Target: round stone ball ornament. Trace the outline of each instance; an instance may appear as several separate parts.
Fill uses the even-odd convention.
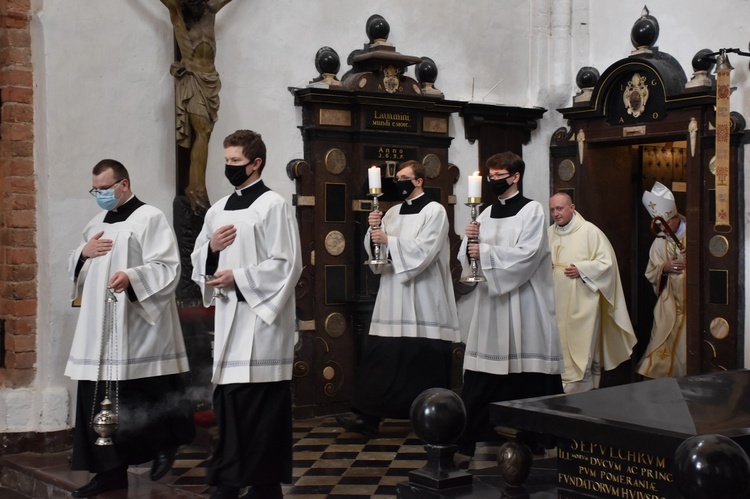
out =
[[[716,434],[708,434],[691,437],[682,442],[676,451],[674,460],[676,485],[686,499],[737,499],[750,497],[750,459],[740,445],[728,437]]]
[[[410,418],[414,431],[418,438],[431,445],[442,446],[450,445],[458,439],[463,432],[466,421],[466,413],[463,402],[459,396],[450,390],[441,388],[433,388],[423,391],[413,402],[410,409]]]

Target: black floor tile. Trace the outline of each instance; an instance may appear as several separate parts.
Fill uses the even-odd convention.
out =
[[[333,490],[334,486],[294,486],[285,494],[300,495],[308,494],[312,495],[327,494],[331,497],[330,492]]]
[[[304,474],[304,476],[342,476],[346,472],[347,468],[322,468],[317,467],[313,468],[309,468]]]

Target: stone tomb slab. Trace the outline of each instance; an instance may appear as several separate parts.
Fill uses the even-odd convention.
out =
[[[750,370],[742,370],[688,377],[651,380],[581,393],[495,403],[490,407],[491,422],[500,426],[554,435],[558,446],[558,486],[560,490],[600,497],[680,497],[674,481],[673,457],[678,446],[687,438],[703,434],[720,434],[733,439],[750,454]]]

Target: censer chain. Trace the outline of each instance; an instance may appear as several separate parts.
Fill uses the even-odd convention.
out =
[[[105,353],[108,353],[108,360],[105,367],[105,389],[104,398],[109,400],[112,382],[114,381],[115,389],[115,396],[113,401],[115,412],[115,416],[119,416],[119,384],[114,378],[114,372],[116,368],[114,365],[114,360],[118,359],[118,347],[116,329],[117,301],[111,288],[107,288],[107,297],[105,300],[105,306],[102,323],[102,333],[100,347],[100,355],[99,362],[97,366],[97,372],[92,403],[91,419],[90,423],[93,427],[94,420],[97,413],[96,409],[98,394],[98,385],[101,378],[102,364],[105,360]]]

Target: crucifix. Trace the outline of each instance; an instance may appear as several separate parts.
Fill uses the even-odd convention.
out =
[[[178,165],[178,189],[183,189],[194,214],[202,215],[210,206],[205,181],[209,141],[214,125],[218,118],[220,81],[214,62],[216,53],[215,26],[215,15],[232,0],[159,0],[167,7],[174,30],[175,41],[180,55],[179,60],[171,65],[170,72],[176,79],[176,141],[179,146],[190,151],[188,182],[184,187],[184,168]]]
[[[174,202],[174,227],[180,251],[182,270],[176,293],[179,308],[188,307],[200,302],[200,293],[191,278],[192,266],[190,257],[205,214],[210,205],[206,187],[206,174],[209,139],[218,116],[220,81],[215,65],[216,46],[215,31],[215,15],[232,0],[159,0],[168,9],[174,32],[175,55],[176,61],[170,66],[170,72],[175,78],[176,158],[176,196]]]

